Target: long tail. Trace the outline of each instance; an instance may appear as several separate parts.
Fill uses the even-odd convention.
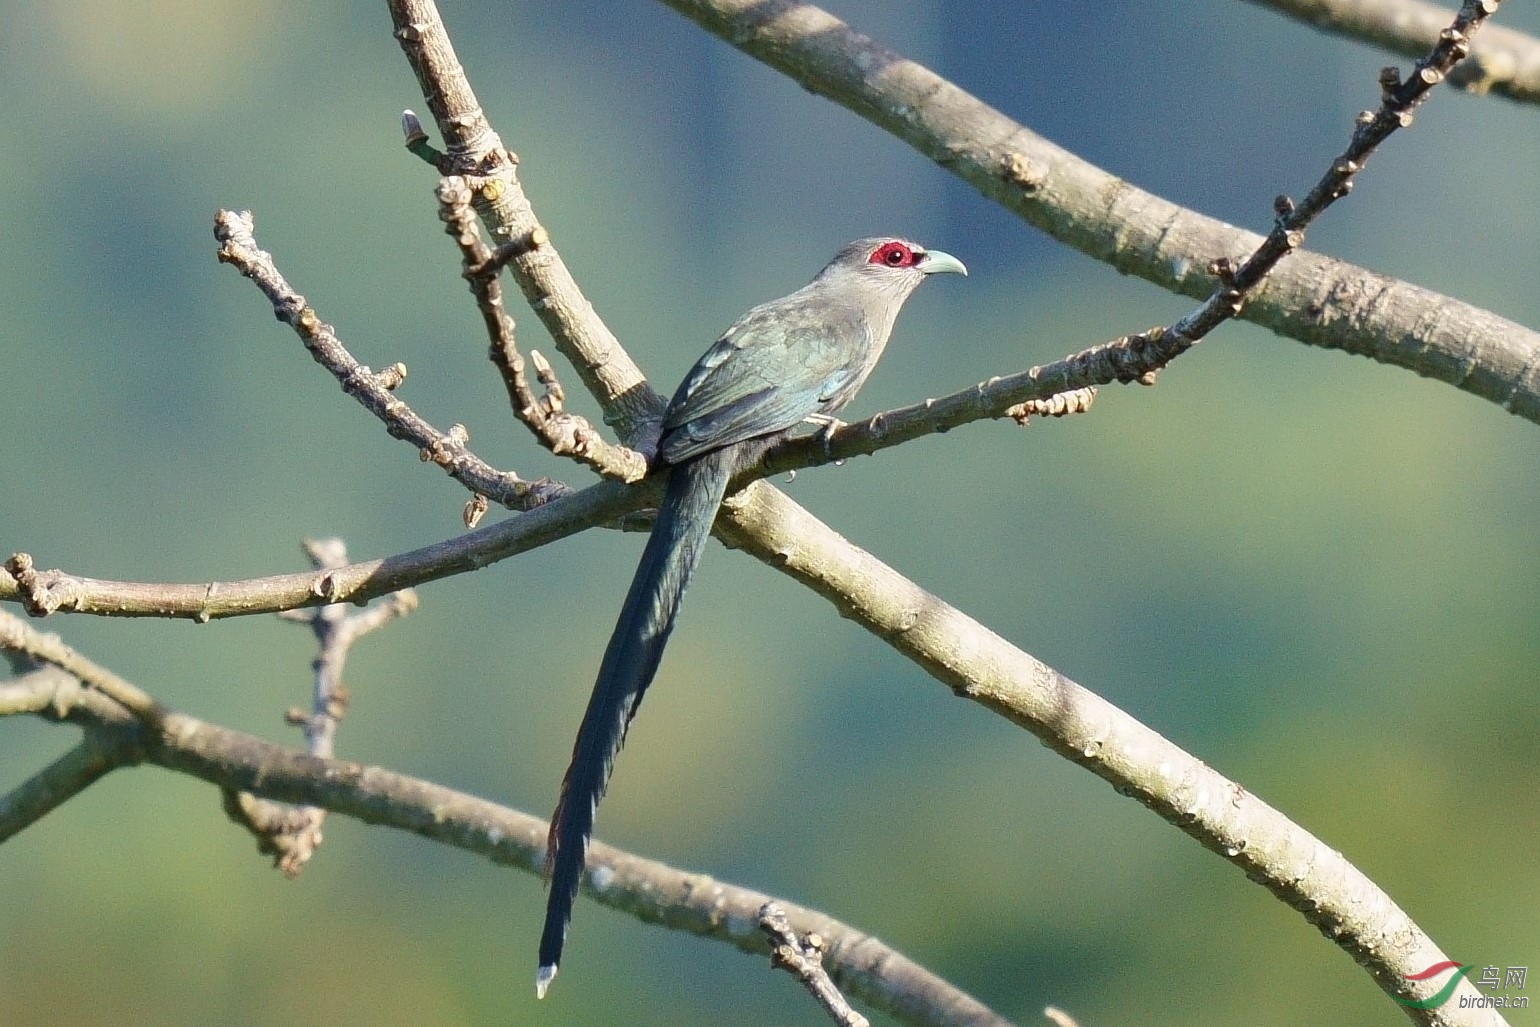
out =
[[[550,828],[545,868],[549,883],[547,910],[540,944],[536,991],[541,997],[556,974],[597,810],[628,726],[656,672],[684,592],[696,568],[734,466],[736,447],[728,446],[673,468],[654,526],[606,650],[577,738]]]

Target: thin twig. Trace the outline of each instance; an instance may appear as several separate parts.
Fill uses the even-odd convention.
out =
[[[462,271],[482,315],[490,340],[489,354],[504,383],[516,417],[529,428],[539,442],[556,455],[570,455],[604,477],[625,482],[639,481],[649,469],[646,457],[632,450],[610,444],[586,419],[563,409],[564,393],[552,368],[535,352],[532,356],[545,394],[536,396],[527,379],[524,360],[516,345],[514,323],[505,306],[499,276],[500,269],[521,252],[520,247],[509,242],[495,253],[482,240],[471,205],[474,190],[470,180],[459,175],[442,177],[437,188],[441,220],[462,254]],[[537,247],[542,240],[537,238],[530,243]]]
[[[336,334],[278,272],[270,254],[260,249],[254,238],[252,213],[220,210],[216,217],[215,235],[220,243],[219,261],[233,265],[244,276],[252,280],[269,300],[278,319],[292,327],[314,359],[334,376],[345,391],[383,422],[388,434],[416,445],[423,460],[435,463],[475,493],[497,497],[512,509],[529,510],[564,492],[564,487],[544,479],[528,483],[512,472],[497,471],[469,450],[465,429],[440,432],[393,394],[405,379],[406,369],[400,362],[378,373],[359,363],[342,344]]]
[[[309,626],[317,641],[318,653],[313,663],[312,709],[307,713],[294,708],[285,715],[288,722],[303,728],[308,755],[328,759],[335,755],[335,734],[351,697],[341,677],[351,646],[368,634],[415,610],[419,600],[414,590],[406,589],[388,594],[383,601],[360,612],[349,614],[343,606],[331,605],[313,609],[281,611],[279,617]],[[292,806],[253,796],[250,792],[224,792],[225,813],[234,821],[254,833],[260,852],[272,856],[276,867],[290,878],[297,877],[322,843],[326,810],[314,805]],[[307,540],[304,547],[312,566],[318,570],[338,570],[348,565],[347,554],[343,540]]]
[[[185,618],[200,622],[343,602],[362,603],[397,590],[472,571],[597,526],[617,525],[627,516],[656,505],[662,484],[645,481],[631,486],[604,482],[566,493],[514,518],[418,549],[321,572],[286,573],[246,579],[197,582],[156,582],[100,579],[55,568],[38,570],[31,554],[18,551],[0,569],[0,602],[21,602],[32,616],[71,613],[117,617]],[[832,436],[831,453],[837,458],[872,452],[927,431],[913,431],[910,410],[919,418],[942,401],[931,401],[878,416],[866,423],[839,428]],[[739,486],[786,470],[826,463],[829,457],[815,440],[793,440],[776,448],[762,465],[747,470],[734,483]],[[522,487],[501,493],[485,483],[462,484],[468,488],[487,487],[494,501],[514,504]],[[987,415],[964,416],[958,423]]]
[[[1404,82],[1394,68],[1382,71],[1380,109],[1360,113],[1349,146],[1329,167],[1299,204],[1284,195],[1274,199],[1275,226],[1242,262],[1221,257],[1209,267],[1220,283],[1198,307],[1174,323],[1094,346],[1047,366],[992,379],[946,397],[875,415],[863,424],[848,425],[818,437],[816,446],[807,438],[788,440],[766,456],[766,463],[780,471],[814,462],[847,459],[985,417],[1017,416],[1033,412],[1028,405],[1043,402],[1073,407],[1077,401],[1067,393],[1112,382],[1153,384],[1161,370],[1225,322],[1240,315],[1281,261],[1302,247],[1307,230],[1328,207],[1351,191],[1356,177],[1376,150],[1392,133],[1411,124],[1415,111],[1470,51],[1470,39],[1498,7],[1502,0],[1469,0]]]
[[[184,618],[199,622],[343,602],[360,604],[390,592],[474,570],[598,525],[610,524],[639,509],[656,504],[662,482],[644,482],[630,487],[604,481],[499,523],[394,556],[355,563],[336,570],[289,573],[242,580],[181,583],[114,581],[80,576],[57,569],[35,570],[29,553],[15,553],[3,568],[25,564],[26,575],[0,574],[0,601],[24,602],[29,614],[80,613],[108,616]]]
[[[1256,288],[1283,258],[1302,247],[1307,229],[1328,207],[1351,191],[1356,177],[1376,150],[1394,131],[1411,125],[1415,111],[1470,51],[1472,38],[1498,9],[1503,0],[1466,0],[1450,25],[1441,32],[1433,48],[1415,64],[1411,75],[1403,80],[1395,68],[1385,68],[1380,75],[1382,94],[1379,110],[1362,112],[1348,147],[1299,204],[1282,195],[1273,204],[1277,218],[1265,241],[1238,266],[1221,257],[1211,268],[1221,283],[1201,307],[1148,341],[1154,359],[1169,351],[1173,357],[1231,318],[1237,316]],[[1146,374],[1158,369],[1151,365]]]
[[[1031,416],[1060,417],[1089,410],[1096,395],[1096,385],[1074,383],[1116,381],[1115,362],[1100,360],[1100,346],[1057,362],[1007,376],[991,378],[963,391],[876,413],[862,421],[841,424],[829,432],[795,436],[773,446],[762,459],[766,476],[876,453],[901,444],[981,420],[1009,417],[1024,425]]]
[[[869,1027],[869,1021],[852,1007],[840,992],[821,963],[826,950],[822,936],[815,932],[800,934],[793,929],[784,910],[773,902],[767,902],[758,911],[758,925],[772,944],[771,966],[776,969],[784,969],[804,986],[838,1027]]]
[[[1246,0],[1255,5],[1269,8],[1322,30],[1366,42],[1405,56],[1419,57],[1437,42],[1440,32],[1452,21],[1452,10],[1420,0]],[[1496,93],[1521,102],[1540,103],[1540,41],[1528,34],[1500,25],[1485,31],[1470,56],[1449,78],[1452,85],[1477,94]]]
[[[106,695],[147,724],[158,724],[163,713],[162,708],[153,698],[119,676],[83,656],[61,641],[57,635],[38,631],[25,621],[0,609],[0,649],[22,653],[37,661],[56,667],[70,674],[86,685]],[[30,561],[21,553],[6,563],[14,579],[21,577],[30,569]]]
[[[1259,237],[1140,190],[1041,137],[921,65],[855,31],[826,11],[800,0],[662,0],[725,41],[890,132],[1053,237],[1119,270],[1200,300],[1214,292],[1214,277],[1207,270],[1211,258],[1253,252],[1262,241]],[[1515,414],[1540,424],[1540,334],[1481,308],[1320,255],[1300,251],[1249,300],[1240,316],[1307,344],[1339,349],[1405,368],[1488,399]]]
[[[287,719],[303,728],[306,740],[306,751],[313,756],[331,759],[335,753],[335,734],[350,699],[348,691],[343,684],[343,670],[352,647],[361,639],[416,610],[419,600],[416,592],[409,588],[389,593],[381,602],[353,614],[335,605],[303,611],[288,611],[284,617],[308,625],[317,640],[318,652],[314,665],[312,708],[308,715],[290,715]],[[307,540],[304,547],[308,558],[316,570],[337,571],[349,566],[347,548],[341,539]]]

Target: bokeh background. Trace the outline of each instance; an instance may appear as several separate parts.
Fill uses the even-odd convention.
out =
[[[1231,324],[1146,389],[1104,389],[1092,415],[1030,428],[988,423],[796,478],[790,493],[859,544],[1239,780],[1357,862],[1463,963],[1540,964],[1537,896],[1540,428],[1440,383]],[[480,454],[525,474],[585,475],[542,454],[510,418],[432,198],[433,175],[400,147],[398,111],[422,105],[381,3],[4,0],[0,66],[6,142],[0,149],[0,548],[96,577],[205,581],[301,568],[300,538],[340,533],[358,558],[398,552],[456,534],[463,493],[344,397],[245,281],[213,260],[216,206],[254,209],[259,239],[364,362],[409,364],[404,398],[441,426],[463,420]],[[1000,719],[956,698],[810,594],[746,557],[713,549],[625,754],[599,827],[606,841],[821,908],[877,935],[1026,1024],[1053,1002],[1093,1027],[1211,1022],[1397,1024],[1402,1015],[1339,950],[1222,860]],[[1175,317],[1190,305],[1047,240],[891,138],[647,2],[446,3],[443,10],[484,105],[522,161],[527,192],[592,300],[665,392],[738,312],[801,284],[849,237],[902,231],[966,259],[972,277],[934,283],[909,305],[890,353],[852,412],[915,401]],[[794,983],[737,952],[581,904],[560,986],[539,1006],[529,987],[543,895],[539,882],[421,839],[333,818],[323,851],[296,883],[271,870],[203,782],[144,768],[115,774],[0,849],[0,1024],[49,1025],[824,1023]],[[1115,174],[1214,216],[1262,229],[1276,192],[1302,193],[1341,148],[1387,57],[1234,0],[1174,4],[829,0],[838,14]],[[596,531],[423,591],[422,610],[354,651],[340,752],[545,813],[641,539]],[[1536,246],[1540,110],[1441,92],[1310,235],[1310,246],[1540,325]],[[60,617],[46,626],[171,704],[216,722],[294,742],[280,714],[307,694],[309,636],[268,616],[207,625]],[[74,742],[74,731],[21,719],[0,724],[0,788],[9,788]],[[1540,11],[1512,3],[1500,20],[1540,32]],[[515,307],[524,346],[549,346],[533,317]]]

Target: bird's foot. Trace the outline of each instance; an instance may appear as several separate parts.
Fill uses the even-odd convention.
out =
[[[825,458],[832,460],[831,443],[832,435],[836,430],[845,426],[844,422],[830,415],[822,414],[812,414],[805,417],[805,422],[821,426],[818,433],[821,439]]]

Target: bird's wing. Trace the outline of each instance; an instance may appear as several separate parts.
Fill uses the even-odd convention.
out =
[[[753,309],[708,350],[679,387],[666,414],[660,453],[673,464],[716,448],[795,427],[811,414],[827,411],[834,398],[844,395],[861,371],[870,344],[864,318],[855,309],[848,312],[794,296]]]

